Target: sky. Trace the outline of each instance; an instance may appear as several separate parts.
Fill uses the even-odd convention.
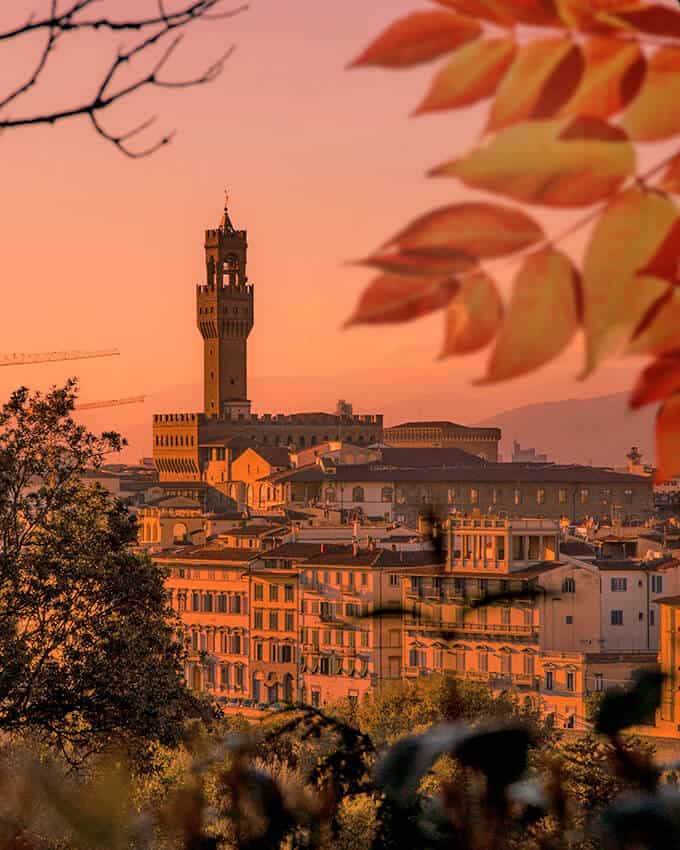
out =
[[[131,433],[134,457],[149,452],[151,413],[201,408],[202,343],[195,324],[195,285],[204,275],[203,230],[218,224],[227,187],[234,226],[249,230],[249,280],[255,284],[255,327],[249,339],[249,394],[258,413],[332,409],[337,398],[352,400],[356,412],[384,412],[388,424],[403,418],[446,418],[467,424],[534,401],[601,395],[627,389],[638,363],[610,362],[585,383],[577,381],[581,357],[579,341],[555,364],[518,381],[478,389],[471,383],[483,374],[486,355],[437,361],[443,331],[441,314],[404,325],[342,330],[371,272],[350,262],[367,255],[419,213],[470,196],[452,181],[426,179],[426,169],[472,147],[482,125],[479,109],[414,119],[408,116],[424,94],[433,66],[406,71],[347,70],[346,65],[393,18],[426,4],[413,0],[254,0],[248,11],[230,20],[198,23],[188,32],[167,74],[193,75],[232,44],[236,47],[219,80],[200,88],[147,93],[116,109],[105,119],[112,130],[126,129],[149,114],[157,114],[160,131],[178,130],[173,142],[149,158],[130,161],[93,133],[85,119],[4,133],[0,138],[2,177],[0,268],[3,274],[0,344],[2,353],[118,347],[122,355],[116,358],[0,369],[0,397],[21,383],[40,388],[78,374],[83,402],[147,394],[145,405],[110,408],[87,416],[88,425]],[[63,42],[49,67],[46,90],[32,94],[18,114],[51,103],[78,103],[89,95],[118,39],[99,36]],[[36,57],[37,40],[15,46],[10,65],[20,80]],[[37,5],[19,0],[0,12],[0,26],[23,17]],[[142,7],[144,0],[108,2],[118,17]],[[548,231],[560,221],[537,212]]]

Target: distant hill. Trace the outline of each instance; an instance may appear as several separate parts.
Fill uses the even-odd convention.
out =
[[[518,440],[523,447],[535,447],[538,452],[547,454],[550,460],[565,463],[592,463],[596,465],[626,465],[625,455],[632,445],[637,445],[643,454],[643,460],[653,463],[654,449],[654,425],[655,411],[653,406],[634,413],[628,409],[626,392],[612,395],[586,399],[569,399],[561,401],[531,404],[497,414],[476,425],[501,427],[503,433],[502,450],[504,460],[511,460],[512,440]]]

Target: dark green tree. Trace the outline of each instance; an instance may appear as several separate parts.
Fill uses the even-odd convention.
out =
[[[111,433],[96,437],[72,418],[77,386],[73,380],[44,394],[18,389],[0,411],[0,730],[56,744],[71,760],[108,748],[126,749],[138,753],[151,741],[173,743],[181,732],[182,720],[201,708],[185,687],[182,674],[182,645],[176,639],[178,624],[168,606],[163,570],[130,548],[136,538],[136,522],[127,508],[98,486],[87,483],[84,472],[100,467],[107,453],[121,448],[121,437]]]

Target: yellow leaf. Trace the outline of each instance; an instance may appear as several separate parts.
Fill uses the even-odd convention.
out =
[[[584,66],[581,50],[572,40],[565,38],[530,41],[519,50],[509,70],[500,85],[490,113],[487,130],[494,131],[530,118],[552,117],[572,95],[580,82]]]
[[[499,133],[490,143],[465,157],[443,165],[433,170],[430,174],[457,177],[469,186],[508,196],[521,201],[559,207],[587,206],[606,198],[620,188],[624,180],[635,173],[635,150],[620,130],[599,119],[591,118],[564,118],[556,121],[534,121],[507,128]]]
[[[475,258],[490,258],[503,256],[528,247],[544,238],[544,231],[537,222],[521,210],[488,203],[468,202],[440,208],[417,219],[391,239],[386,245],[398,245],[401,250],[442,257],[463,255]]]
[[[551,247],[532,254],[525,260],[515,280],[510,304],[488,365],[487,375],[481,383],[489,383],[515,377],[535,370],[562,352],[570,342],[578,326],[579,280],[578,274],[569,258]]]
[[[656,424],[656,464],[655,483],[659,484],[680,474],[680,394],[676,394],[667,400],[660,409]]]
[[[653,312],[648,316],[643,318],[627,350],[631,354],[646,354],[660,356],[680,349],[680,287],[673,287],[662,295],[658,303],[653,303],[651,308]],[[664,281],[659,281],[660,285],[668,284]]]
[[[395,68],[407,67],[434,59],[479,36],[482,30],[478,22],[453,14],[441,11],[430,11],[426,12],[416,12],[396,21],[365,49],[350,67],[373,65]]]
[[[462,47],[453,54],[453,58],[435,77],[429,92],[415,114],[466,106],[491,96],[516,55],[517,47],[511,37],[502,39],[478,39]]]
[[[606,118],[622,110],[637,94],[644,79],[646,67],[646,60],[637,42],[603,37],[589,39],[583,47],[585,62],[585,70],[580,84],[574,95],[561,110],[562,114],[576,114],[596,116]]]
[[[604,357],[629,341],[630,337],[653,302],[661,296],[667,287],[666,283],[650,277],[635,275],[655,254],[677,214],[674,203],[659,194],[632,188],[612,201],[602,214],[591,235],[585,254],[583,265],[583,296],[586,351],[585,375],[590,374]]]
[[[460,289],[447,308],[445,320],[445,339],[440,358],[471,353],[485,347],[494,337],[502,321],[503,306],[495,284],[486,274],[480,271],[465,278],[461,281]]]
[[[623,114],[621,123],[631,138],[637,141],[656,141],[672,137],[680,133],[680,47],[661,47],[654,53],[649,61],[646,75],[640,92]]]

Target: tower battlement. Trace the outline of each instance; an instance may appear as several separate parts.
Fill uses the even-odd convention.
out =
[[[225,291],[237,295],[243,293],[252,301],[255,287],[251,284],[246,284],[240,287],[238,284],[231,286],[229,282],[220,284],[196,284],[197,294],[204,295],[210,295],[220,291]]]

